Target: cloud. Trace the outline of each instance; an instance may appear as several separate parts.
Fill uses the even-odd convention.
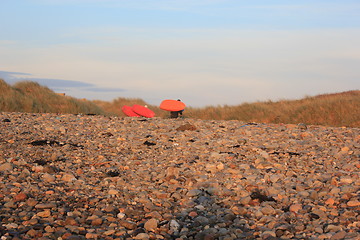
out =
[[[12,83],[20,81],[32,81],[37,82],[42,85],[45,85],[49,87],[79,87],[93,87],[95,86],[91,84],[78,81],[66,80],[59,79],[41,78],[37,78],[27,77],[32,75],[28,73],[16,72],[14,72],[0,71],[0,77],[9,82]]]
[[[57,92],[61,91],[62,92],[74,91],[71,89],[81,89],[81,91],[90,93],[93,92],[99,92],[103,93],[110,92],[123,92],[127,90],[120,88],[105,88],[99,87],[93,84],[86,83],[86,82],[67,80],[58,79],[40,78],[27,77],[32,75],[28,73],[16,72],[0,71],[0,77],[9,83],[15,83],[21,81],[31,81],[39,83],[41,85],[46,86]]]

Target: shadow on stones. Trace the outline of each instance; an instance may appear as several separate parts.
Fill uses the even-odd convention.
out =
[[[169,223],[172,232],[173,232],[170,239],[174,239],[178,238],[183,239],[208,240],[223,239],[255,239],[257,236],[254,230],[249,228],[247,219],[243,216],[234,214],[232,210],[222,202],[223,201],[205,189],[197,189],[190,194],[194,195],[189,203],[189,208],[186,209],[174,214],[176,219]]]
[[[54,140],[36,140],[29,143],[29,144],[33,146],[60,146],[71,145],[69,146],[83,148],[83,146],[78,144],[69,143],[65,143]]]

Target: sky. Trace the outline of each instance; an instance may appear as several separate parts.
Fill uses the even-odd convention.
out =
[[[141,98],[150,104],[159,105],[163,99],[180,99],[189,106],[198,107],[213,105],[236,105],[249,102],[290,99],[300,99],[307,96],[360,89],[360,0],[354,0],[203,0],[0,0],[0,77],[10,84],[25,80],[35,81],[54,90],[74,97],[110,101],[120,97],[131,98]]]

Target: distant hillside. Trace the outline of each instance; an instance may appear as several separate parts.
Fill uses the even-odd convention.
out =
[[[346,92],[320,95],[299,100],[285,100],[274,102],[270,101],[264,102],[246,103],[235,106],[212,106],[200,108],[186,107],[184,114],[185,117],[213,120],[238,120],[247,122],[270,123],[303,123],[316,125],[337,126],[360,127],[360,90],[355,90]],[[118,98],[110,102],[102,101],[98,100],[94,101],[82,100],[67,96],[63,96],[55,93],[51,90],[34,82],[20,82],[12,86],[0,79],[0,111],[17,112],[32,112],[37,113],[42,112],[84,114],[92,114],[126,116],[121,111],[122,106],[135,104],[146,105],[157,114],[156,116],[165,118],[169,117],[169,113],[160,109],[156,106],[148,104],[141,99],[135,98]]]

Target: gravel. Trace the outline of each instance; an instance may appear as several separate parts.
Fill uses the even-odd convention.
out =
[[[360,239],[360,233],[360,132],[359,128],[313,126],[309,125],[248,123],[237,121],[215,121],[191,119],[129,118],[62,114],[50,114],[12,113],[2,112],[0,116],[0,239],[207,239]]]

